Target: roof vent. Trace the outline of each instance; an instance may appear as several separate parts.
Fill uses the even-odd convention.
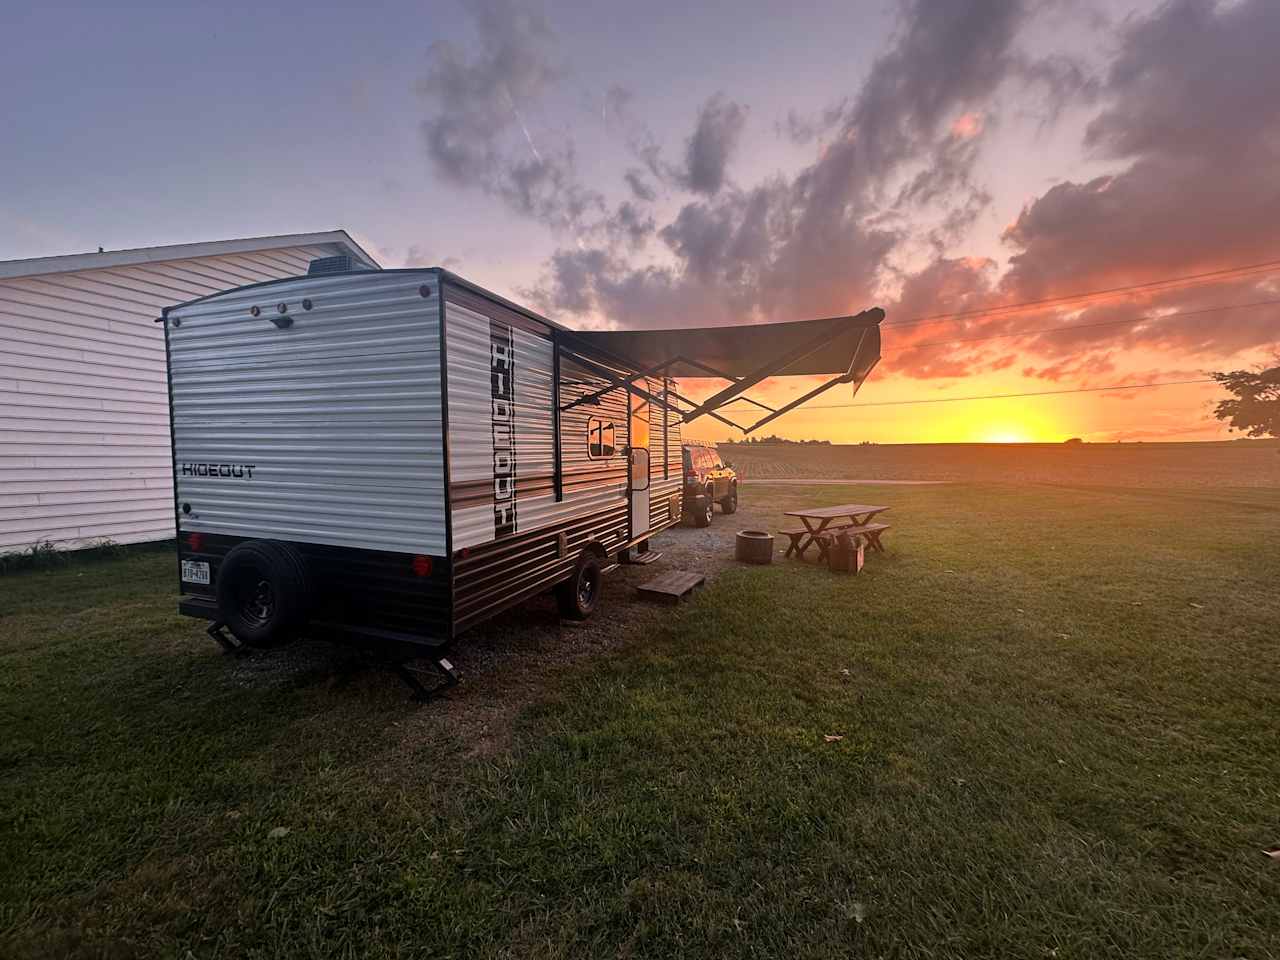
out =
[[[352,257],[348,254],[343,254],[311,260],[308,267],[307,276],[313,276],[349,272],[357,269],[353,264]]]

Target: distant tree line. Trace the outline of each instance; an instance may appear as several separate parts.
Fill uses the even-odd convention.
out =
[[[786,444],[795,445],[830,445],[831,441],[814,439],[793,440],[773,435],[763,437],[749,437],[744,440],[730,440],[725,442],[734,445]]]

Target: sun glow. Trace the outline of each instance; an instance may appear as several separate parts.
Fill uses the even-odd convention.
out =
[[[1016,428],[1002,428],[989,431],[981,438],[981,442],[988,443],[1022,443],[1031,442],[1031,438],[1024,432]]]

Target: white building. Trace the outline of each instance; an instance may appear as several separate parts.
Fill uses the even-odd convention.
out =
[[[346,254],[361,266],[377,269],[379,265],[342,231],[244,239],[0,262],[0,554],[47,542],[69,548],[107,539],[124,544],[174,536],[174,507],[163,332],[155,321],[163,307],[236,286],[305,273],[311,259]]]

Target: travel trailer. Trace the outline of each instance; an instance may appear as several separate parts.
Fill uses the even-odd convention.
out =
[[[466,629],[538,593],[554,589],[563,616],[584,619],[598,603],[602,577],[619,563],[648,561],[650,538],[681,520],[681,425],[705,414],[730,422],[719,410],[754,384],[777,373],[836,376],[780,410],[752,401],[770,412],[750,430],[837,383],[860,384],[878,359],[880,310],[826,320],[749,326],[638,331],[572,331],[441,269],[353,270],[340,258],[314,262],[309,275],[239,287],[166,309],[163,316],[168,369],[181,613],[210,621],[210,634],[230,649],[274,644],[304,632],[426,658],[451,675],[444,653]],[[727,377],[731,385],[699,403],[682,396],[674,377]]]

